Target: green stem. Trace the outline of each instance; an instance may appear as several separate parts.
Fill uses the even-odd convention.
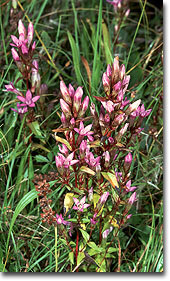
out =
[[[57,250],[57,224],[55,227],[55,258],[56,264],[56,268],[55,272],[59,271],[58,270],[58,263]]]

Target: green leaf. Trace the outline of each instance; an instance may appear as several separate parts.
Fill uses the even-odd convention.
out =
[[[95,174],[95,172],[89,168],[85,166],[82,166],[80,169],[80,171],[82,171],[94,176]]]
[[[69,252],[69,259],[72,264],[74,264],[74,253],[73,252]]]
[[[60,142],[66,145],[69,150],[72,151],[72,148],[68,141],[62,138],[55,135],[55,137],[56,141]]]
[[[12,218],[11,221],[8,235],[6,247],[6,251],[8,250],[9,240],[12,230],[13,227],[17,217],[26,206],[30,203],[36,198],[37,198],[37,192],[36,190],[32,190],[26,194],[19,202],[17,205]]]
[[[113,187],[113,188],[117,187],[115,188],[119,188],[119,187],[115,173],[106,172],[108,173],[104,172],[101,172],[101,173],[105,179],[107,179]]]
[[[104,249],[103,248],[98,246],[93,242],[90,242],[89,241],[88,246],[97,252],[98,252],[98,253],[103,251]]]
[[[79,252],[77,258],[77,267],[85,257],[85,256],[84,252]]]
[[[82,78],[81,80],[80,65],[80,58],[79,51],[76,45],[75,41],[72,36],[70,32],[68,31],[67,30],[68,37],[72,51],[73,60],[74,68],[77,80],[79,85],[81,85],[81,82]]]
[[[112,64],[113,59],[112,58],[111,51],[110,53],[111,46],[110,37],[108,29],[106,24],[105,23],[104,21],[102,24],[103,39],[104,47],[104,48],[106,60],[107,64]]]
[[[41,155],[36,155],[35,157],[36,161],[41,163],[46,162],[48,163],[49,161],[47,158]]]
[[[27,124],[29,128],[30,128],[32,132],[35,136],[40,137],[42,137],[42,132],[41,134],[40,126],[38,122],[39,121],[35,121],[31,123],[29,123]],[[40,139],[40,141],[44,143],[45,145],[45,140],[41,138]]]
[[[87,232],[80,228],[79,230],[81,231],[82,235],[86,242],[89,240],[90,236]]]

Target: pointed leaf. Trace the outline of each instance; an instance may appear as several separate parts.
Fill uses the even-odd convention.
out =
[[[94,176],[95,174],[95,172],[89,168],[85,166],[83,166],[80,168],[80,172],[81,171],[85,172]]]
[[[103,177],[108,180],[113,187],[114,188],[118,189],[119,187],[115,173],[106,172],[108,173],[104,172],[102,172]]]

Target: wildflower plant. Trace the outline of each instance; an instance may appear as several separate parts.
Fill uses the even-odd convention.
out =
[[[57,180],[67,189],[63,203],[64,209],[63,214],[56,214],[56,221],[59,228],[62,226],[63,237],[70,249],[69,259],[74,266],[75,264],[77,271],[83,260],[87,260],[87,254],[93,261],[92,268],[98,271],[107,271],[107,260],[113,255],[112,252],[119,252],[119,232],[128,222],[131,216],[130,210],[137,200],[138,188],[133,185],[131,177],[131,165],[135,154],[133,150],[133,143],[139,136],[143,128],[141,128],[143,119],[151,113],[151,109],[146,110],[140,100],[132,101],[127,98],[126,93],[131,76],[125,74],[125,66],[119,64],[119,58],[115,57],[112,66],[108,65],[102,79],[105,96],[95,96],[94,98],[100,102],[99,115],[94,102],[89,107],[89,96],[83,97],[83,90],[81,86],[75,90],[70,83],[68,88],[62,79],[60,83],[60,89],[62,97],[60,100],[61,112],[61,126],[53,131],[59,151],[55,156],[56,167],[57,171]],[[92,115],[86,116],[88,106]],[[76,235],[75,242],[72,237]]]

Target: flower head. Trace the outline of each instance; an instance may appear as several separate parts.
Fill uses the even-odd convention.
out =
[[[27,90],[26,95],[26,97],[18,96],[17,97],[20,101],[24,103],[28,106],[31,107],[35,107],[35,102],[41,97],[39,96],[32,97],[32,94],[30,90]]]
[[[79,210],[77,211],[83,212],[84,210],[85,209],[91,205],[89,204],[85,204],[86,198],[86,196],[84,196],[80,201],[76,198],[73,197],[73,198],[75,205],[74,207],[73,205],[73,209],[75,210]]]
[[[73,160],[74,154],[74,152],[73,152],[70,154],[66,157],[65,157],[60,153],[59,152],[57,157],[56,155],[55,158],[57,168],[61,167],[68,168],[69,168],[69,166],[73,165],[79,162],[79,160]]]
[[[19,114],[23,114],[27,112],[28,110],[27,106],[25,105],[27,104],[21,104],[17,103],[17,110],[13,108],[10,109],[13,110],[13,111],[18,113]]]
[[[83,122],[81,120],[80,125],[78,130],[78,128],[74,128],[74,129],[79,135],[85,137],[83,136],[87,136],[89,140],[89,141],[93,141],[93,137],[91,136],[93,133],[93,131],[90,131],[92,127],[92,124],[89,125],[85,127],[84,126]]]
[[[62,224],[66,225],[68,224],[67,220],[66,222],[62,216],[62,214],[58,215],[57,213],[56,215],[56,220],[57,224]]]

